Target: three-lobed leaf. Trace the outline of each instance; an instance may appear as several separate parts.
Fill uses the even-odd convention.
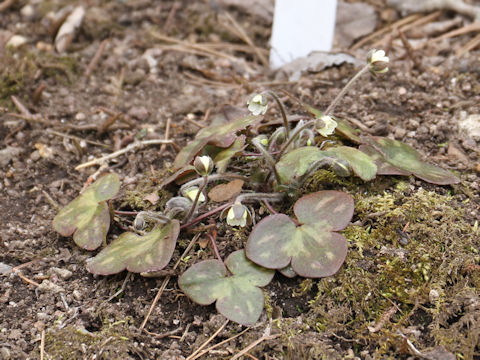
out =
[[[110,225],[110,216],[108,207],[106,200],[114,197],[119,190],[120,186],[118,175],[112,173],[104,176],[89,186],[84,193],[80,195],[61,210],[55,217],[53,221],[53,226],[55,230],[63,236],[71,236],[73,233],[73,239],[77,245],[87,250],[94,250],[100,246],[105,239]]]
[[[264,305],[264,296],[262,291],[259,287],[265,286],[273,279],[274,271],[259,267],[246,258],[244,250],[238,250],[229,255],[224,264],[217,260],[208,260],[195,264],[179,277],[179,285],[183,292],[195,302],[202,305],[209,305],[216,301],[216,307],[219,312],[229,319],[243,325],[254,324],[260,316]]]
[[[179,220],[172,220],[162,227],[157,227],[145,235],[141,236],[131,232],[124,233],[122,234],[93,258],[88,259],[87,264],[87,270],[94,274],[105,275],[114,274],[126,270],[136,273],[152,272],[161,270],[168,264],[173,254],[180,229]]]
[[[296,224],[291,218],[284,214],[277,214],[266,217],[255,226],[250,235],[246,247],[246,254],[249,259],[261,266],[271,269],[282,269],[290,265],[293,271],[300,276],[316,278],[329,276],[337,272],[344,261],[347,253],[347,243],[345,238],[336,232],[345,228],[349,223],[353,215],[354,206],[352,197],[346,193],[335,191],[321,191],[304,196],[298,200],[294,207],[294,212],[300,225]]]

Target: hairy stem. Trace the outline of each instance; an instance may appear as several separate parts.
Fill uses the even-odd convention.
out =
[[[252,143],[263,155],[265,159],[270,166],[279,185],[281,183],[279,175],[275,165],[276,164],[274,159],[273,158],[269,153],[262,145],[259,141],[258,139],[254,138],[252,141]]]
[[[187,223],[190,219],[194,213],[196,209],[200,196],[208,183],[208,175],[207,175],[203,177],[203,182],[197,193],[192,205],[189,211],[185,217],[183,221],[183,223]]]
[[[353,77],[350,80],[335,98],[325,111],[323,115],[329,115],[334,109],[340,100],[346,93],[355,81],[360,77],[366,72],[369,70],[370,66],[368,64],[365,66]]]
[[[289,139],[283,145],[279,152],[277,156],[277,159],[280,159],[283,154],[290,145],[296,138],[300,133],[301,131],[315,123],[315,120],[313,120],[306,122],[304,125],[298,128],[294,131]]]
[[[287,139],[289,138],[290,134],[289,125],[286,113],[285,108],[282,101],[281,100],[274,92],[268,90],[265,93],[271,96],[276,102],[280,109],[281,114],[283,119],[285,130],[286,128],[286,135]]]

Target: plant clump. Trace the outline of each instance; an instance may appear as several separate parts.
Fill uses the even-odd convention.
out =
[[[287,277],[326,278],[318,282],[318,295],[310,309],[319,317],[310,325],[319,330],[330,327],[329,321],[335,321],[334,330],[342,323],[343,331],[363,331],[384,312],[387,302],[401,302],[398,320],[415,306],[414,300],[422,297],[437,273],[451,264],[437,263],[448,251],[449,244],[443,244],[442,251],[428,248],[434,244],[411,241],[399,224],[409,224],[410,237],[421,236],[422,223],[431,219],[432,213],[421,212],[431,204],[429,195],[418,194],[421,205],[411,203],[404,206],[403,198],[386,195],[383,210],[365,192],[350,194],[333,185],[350,184],[350,189],[358,184],[354,181],[379,182],[379,175],[415,176],[434,185],[451,185],[461,181],[456,175],[422,160],[419,153],[408,145],[382,137],[362,136],[345,121],[332,115],[336,105],[355,80],[364,74],[378,75],[387,71],[389,61],[384,52],[373,50],[363,67],[324,111],[302,104],[313,116],[292,124],[282,101],[274,92],[267,90],[251,96],[248,102],[249,115],[242,110],[227,106],[209,126],[200,130],[192,141],[180,150],[173,164],[170,175],[151,191],[156,197],[167,186],[177,193],[153,209],[137,207],[138,194],[128,202],[132,211],[114,210],[118,214],[136,215],[128,230],[113,240],[87,262],[87,269],[94,274],[107,275],[126,270],[144,275],[160,271],[170,263],[180,234],[193,229],[203,234],[207,242],[203,244],[203,260],[191,265],[179,278],[179,286],[190,299],[199,304],[206,305],[216,302],[217,311],[239,324],[253,324],[260,318],[265,302],[261,287],[269,285],[276,270]],[[89,234],[102,233],[84,249],[95,250],[106,239],[108,202],[118,191],[116,175],[110,174],[97,181],[58,214],[54,221],[55,228],[63,236],[70,236],[76,228]],[[281,125],[270,134],[252,131],[269,113],[268,98],[272,98],[281,112]],[[318,174],[323,174],[333,188],[317,191],[307,191],[313,178],[321,185]],[[218,232],[231,234],[225,247],[225,262],[217,244]],[[322,318],[339,304],[352,307],[348,312],[337,311],[330,319]],[[356,321],[347,322],[348,315],[355,313],[364,321],[356,328]],[[456,225],[445,229],[442,219],[437,228],[455,232]],[[366,210],[373,211],[372,217],[386,222],[372,223]],[[357,227],[351,224],[352,217],[366,222]],[[188,254],[176,264],[190,264]],[[97,196],[99,189],[108,189],[106,196]],[[147,222],[153,223],[151,230],[145,232]],[[106,216],[97,222],[97,211]],[[293,206],[293,216],[284,214]],[[358,280],[351,284],[345,275]],[[150,198],[142,195],[142,200],[154,201]],[[264,205],[258,210],[257,203]],[[198,237],[193,237],[192,246]]]

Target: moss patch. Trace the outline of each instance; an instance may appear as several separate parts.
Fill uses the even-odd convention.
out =
[[[396,334],[397,330],[407,335],[420,348],[434,344],[443,345],[450,350],[468,358],[475,350],[479,335],[471,335],[471,329],[480,327],[480,297],[474,289],[478,284],[476,277],[465,271],[465,264],[478,264],[478,231],[465,218],[464,210],[454,197],[421,190],[411,190],[407,183],[399,182],[393,191],[375,192],[358,192],[351,194],[355,197],[357,226],[350,226],[343,232],[349,243],[349,253],[345,263],[337,275],[317,281],[318,292],[306,316],[310,326],[321,332],[325,331],[340,334],[346,339],[359,339],[358,350],[367,348],[379,356],[399,350],[401,338]],[[465,317],[467,306],[476,307]]]
[[[87,352],[90,354],[96,354],[96,359],[107,359],[111,360],[118,359],[134,359],[130,354],[130,348],[134,335],[129,328],[129,320],[123,320],[112,323],[104,323],[99,331],[92,332],[88,331],[82,327],[68,326],[62,329],[54,329],[47,332],[45,338],[45,353],[48,354],[49,358],[66,360],[83,358]]]

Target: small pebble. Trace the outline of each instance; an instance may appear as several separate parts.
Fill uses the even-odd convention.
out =
[[[65,280],[69,279],[73,274],[70,270],[54,267],[53,266],[50,270],[61,278]]]
[[[439,294],[437,290],[433,289],[429,291],[429,300],[431,304],[435,304],[435,303],[439,298],[440,295]]]
[[[40,291],[46,292],[59,293],[65,292],[65,290],[60,286],[55,284],[48,280],[43,280],[41,284],[39,285],[37,289]]]

